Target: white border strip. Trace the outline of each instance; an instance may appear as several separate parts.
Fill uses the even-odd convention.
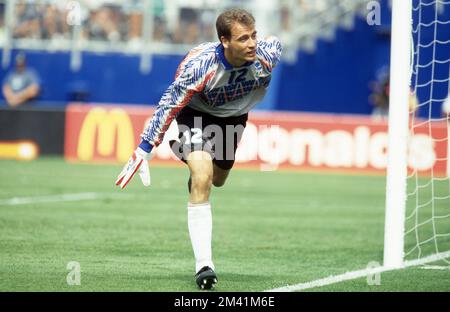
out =
[[[44,196],[28,197],[15,197],[8,199],[0,200],[0,206],[4,205],[8,206],[31,204],[58,202],[80,201],[87,200],[93,200],[105,197],[105,194],[90,192],[90,193],[61,194]]]
[[[387,271],[396,270],[396,268],[386,267],[379,267],[377,268],[365,269],[356,271],[348,272],[340,275],[334,276],[329,276],[329,277],[309,282],[292,285],[290,285],[283,287],[266,290],[266,292],[290,292],[304,290],[328,285],[359,278],[364,277],[378,273],[386,272]],[[444,259],[450,257],[450,251],[447,251],[416,260],[405,261],[401,269],[413,266],[421,265],[426,263],[433,262]]]
[[[428,266],[424,266],[420,267],[421,269],[428,270],[450,270],[450,266],[442,266],[434,265],[430,265]]]

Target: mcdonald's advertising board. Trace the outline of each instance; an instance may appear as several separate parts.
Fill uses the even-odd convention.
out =
[[[153,113],[154,109],[148,108],[140,108],[113,106],[97,106],[69,104],[66,111],[65,148],[65,158],[72,161],[95,162],[126,162],[139,142],[139,135],[142,131],[147,117]]]
[[[236,154],[236,166],[252,167],[267,171],[281,169],[319,170],[353,172],[368,172],[384,174],[387,166],[387,155],[388,137],[386,121],[376,121],[367,116],[355,116],[299,113],[272,113],[252,112]],[[155,107],[71,104],[67,108],[66,116],[65,155],[66,159],[71,161],[125,163],[140,141],[140,135],[155,111]],[[431,124],[423,123],[416,127],[408,142],[408,169],[425,173],[433,171],[434,175],[445,175],[447,171],[447,124],[443,122]],[[162,143],[155,149],[152,163],[181,164],[171,150],[167,141],[179,132],[174,122],[167,132]]]

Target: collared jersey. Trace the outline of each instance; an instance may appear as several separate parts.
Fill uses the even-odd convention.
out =
[[[257,57],[254,62],[248,62],[240,67],[234,67],[228,63],[224,55],[224,46],[220,43],[204,43],[192,49],[179,65],[174,81],[164,93],[149,124],[145,129],[141,136],[153,146],[158,146],[162,141],[165,133],[173,120],[183,107],[188,106],[194,109],[219,117],[239,116],[249,112],[263,98],[270,83],[272,70],[280,60],[282,48],[279,40],[275,37],[270,37],[265,40],[258,40],[256,52]]]

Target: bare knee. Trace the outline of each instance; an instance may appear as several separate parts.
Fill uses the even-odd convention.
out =
[[[191,179],[192,183],[191,188],[191,200],[193,203],[200,202],[208,201],[209,198],[212,181],[212,175],[211,175],[207,173],[198,173],[200,174],[196,174],[192,175]]]
[[[208,173],[196,173],[198,174],[193,174],[191,178],[192,180],[192,185],[193,187],[206,188],[211,186],[212,180],[212,175]]]

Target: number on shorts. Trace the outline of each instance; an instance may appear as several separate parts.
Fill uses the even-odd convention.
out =
[[[202,142],[202,129],[198,128],[192,128],[191,131],[193,135],[191,136],[189,130],[186,130],[183,134],[185,138],[185,144],[201,144]]]

